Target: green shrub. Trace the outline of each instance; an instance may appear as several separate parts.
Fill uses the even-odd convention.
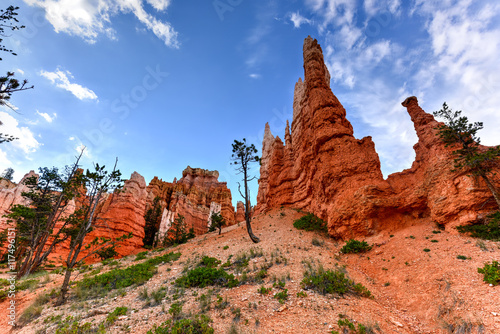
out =
[[[231,288],[236,286],[238,284],[238,280],[236,280],[232,274],[229,274],[222,269],[218,269],[205,267],[199,267],[194,269],[187,272],[187,274],[177,279],[175,282],[177,286],[188,288],[191,287],[204,287],[214,285],[222,286]]]
[[[215,308],[220,310],[224,309],[229,305],[229,301],[228,301],[226,296],[224,300],[220,295],[217,295],[217,300],[215,306]]]
[[[197,315],[190,319],[181,319],[176,321],[172,320],[168,320],[159,326],[155,325],[152,329],[147,332],[147,334],[213,334],[215,330],[208,325],[213,321],[207,316],[205,315]]]
[[[104,260],[113,258],[118,255],[118,254],[115,249],[115,247],[113,244],[112,246],[100,249],[95,253],[102,259],[100,260]]]
[[[342,272],[338,270],[333,271],[329,270],[325,271],[321,266],[317,269],[311,269],[305,272],[301,285],[303,289],[311,289],[323,294],[336,294],[341,296],[345,294],[352,294],[367,297],[371,297],[371,292],[364,286],[351,280]]]
[[[298,229],[309,231],[312,231],[327,232],[327,223],[316,216],[310,213],[306,215],[294,221],[293,226]]]
[[[200,262],[199,265],[200,266],[211,268],[216,268],[220,263],[221,265],[221,261],[216,258],[212,257],[204,256]]]
[[[146,259],[148,252],[146,251],[142,251],[144,252],[141,252],[137,254],[135,260],[133,261],[138,261]]]
[[[255,280],[259,282],[260,282],[265,278],[268,276],[267,270],[265,269],[263,269],[259,271],[255,274]]]
[[[500,284],[500,266],[498,262],[494,260],[491,264],[487,263],[485,263],[483,268],[478,268],[478,273],[484,274],[483,275],[483,279],[484,281],[493,285],[497,285]]]
[[[301,292],[297,292],[296,296],[300,298],[304,298],[307,297],[307,293],[303,291],[299,291]]]
[[[367,326],[359,323],[357,326],[352,322],[348,319],[339,319],[337,323],[340,328],[342,333],[359,334],[374,334],[375,332],[371,326]],[[334,331],[331,333],[339,333],[335,331]]]
[[[39,280],[33,279],[28,279],[26,280],[21,280],[16,286],[16,290],[19,291],[25,290],[27,289],[32,290],[38,286]]]
[[[269,294],[271,292],[272,288],[266,288],[263,286],[262,286],[258,289],[258,293],[265,295]]]
[[[467,260],[467,257],[462,255],[457,255],[457,259],[463,260]]]
[[[483,223],[471,225],[459,226],[458,225],[457,230],[461,233],[469,233],[473,237],[482,239],[487,240],[500,241],[500,211],[497,211],[487,216]]]
[[[430,249],[426,248],[422,250],[425,252],[430,252]]]
[[[97,292],[108,291],[115,289],[124,288],[135,284],[140,285],[149,280],[157,271],[156,265],[165,262],[165,263],[177,260],[181,254],[179,253],[169,253],[167,254],[150,259],[142,263],[130,266],[124,269],[114,269],[106,273],[83,279],[83,280],[77,283],[77,286],[82,289],[89,289]]]
[[[182,313],[182,307],[183,307],[182,303],[177,302],[172,304],[168,312],[172,315],[173,319],[179,319]]]
[[[358,241],[353,239],[349,239],[346,243],[347,244],[342,247],[341,252],[345,254],[350,253],[361,253],[366,252],[372,249],[372,245],[371,247],[366,241]]]
[[[284,304],[287,299],[288,299],[288,295],[287,291],[289,290],[285,289],[284,290],[280,292],[275,294],[274,297],[276,300],[277,298],[280,304]]]
[[[105,333],[104,327],[99,330],[92,328],[91,323],[87,322],[81,325],[79,323],[78,319],[76,319],[72,316],[68,316],[63,320],[58,322],[55,334],[63,334],[86,333]]]
[[[106,319],[106,323],[110,325],[114,324],[118,318],[118,317],[122,315],[126,315],[128,308],[126,307],[116,307],[115,310],[108,314],[107,318]]]
[[[48,294],[42,294],[37,296],[34,302],[24,310],[19,319],[20,324],[26,324],[39,317],[46,306],[45,306],[50,300],[50,295]]]

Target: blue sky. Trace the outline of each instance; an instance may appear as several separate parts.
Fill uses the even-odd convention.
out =
[[[233,193],[233,201],[241,199],[237,192],[239,177],[229,164],[233,140],[245,137],[260,150],[265,123],[270,122],[272,133],[283,138],[286,121],[292,117],[293,89],[298,77],[303,77],[302,58],[302,40],[309,35],[317,39],[322,46],[331,75],[331,87],[346,109],[357,138],[372,136],[379,154],[384,175],[409,168],[414,158],[413,146],[417,140],[411,121],[401,103],[408,96],[415,95],[426,112],[438,111],[445,100],[453,109],[462,109],[471,120],[484,122],[485,128],[480,134],[484,144],[500,144],[498,107],[500,103],[500,6],[496,1],[305,0],[301,1],[221,0],[212,1],[172,0],[13,0],[3,5],[19,6],[19,20],[27,28],[11,34],[3,41],[19,55],[2,54],[0,72],[15,71],[17,78],[27,78],[36,89],[14,94],[11,101],[17,112],[0,108],[1,132],[16,135],[20,140],[0,145],[0,171],[12,166],[16,181],[32,168],[70,165],[80,147],[87,146],[82,164],[87,168],[94,162],[111,165],[118,156],[118,166],[126,179],[134,170],[143,175],[148,183],[155,175],[170,183],[187,165],[220,171],[220,181],[227,181]],[[256,196],[258,184],[254,181],[251,195]]]

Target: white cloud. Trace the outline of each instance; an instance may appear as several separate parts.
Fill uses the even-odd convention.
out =
[[[293,23],[295,28],[300,28],[301,25],[305,23],[307,24],[311,24],[311,20],[308,19],[302,16],[301,16],[299,12],[295,12],[290,14],[290,19]]]
[[[171,1],[169,0],[147,0],[147,2],[157,10],[160,11],[166,10],[168,6],[169,6]]]
[[[47,113],[42,113],[37,110],[36,109],[36,113],[43,118],[49,123],[52,123],[53,121],[57,116],[56,112],[55,114],[54,112],[52,116],[51,116]]]
[[[71,141],[75,140],[75,137],[72,136],[72,137],[67,138]]]
[[[78,154],[82,153],[83,150],[83,157],[89,158],[90,160],[91,156],[91,153],[88,147],[86,147],[83,143],[79,143],[81,144],[75,147],[75,151],[79,153]]]
[[[257,79],[261,77],[261,76],[260,74],[252,73],[248,75],[250,76],[249,77],[253,79]]]
[[[91,90],[79,84],[71,83],[69,79],[73,79],[74,78],[69,71],[63,71],[58,69],[54,72],[50,72],[42,70],[39,74],[51,81],[51,83],[56,85],[56,87],[61,88],[70,92],[80,100],[89,99],[93,100],[97,99],[97,95]]]
[[[0,118],[3,124],[4,125],[0,125],[0,133],[11,135],[19,139],[13,141],[8,144],[13,146],[13,147],[21,149],[25,154],[29,154],[35,152],[41,144],[36,140],[34,135],[29,128],[25,127],[20,127],[18,121],[13,117],[9,114],[4,112],[0,112]]]
[[[410,167],[414,157],[413,145],[417,139],[413,125],[401,103],[406,97],[414,95],[418,97],[420,106],[429,113],[440,108],[444,100],[454,109],[463,110],[470,121],[483,121],[485,129],[479,133],[485,145],[499,145],[498,129],[500,125],[497,108],[500,102],[500,38],[500,4],[493,0],[477,2],[469,0],[452,0],[436,1],[416,0],[408,11],[403,10],[402,1],[392,0],[379,1],[365,0],[361,6],[354,9],[337,0],[304,0],[313,14],[311,18],[318,30],[327,65],[331,74],[334,92],[345,105],[349,120],[354,123],[356,137],[372,135],[380,157],[384,175]],[[398,35],[393,39],[391,31],[406,25],[407,20],[412,29],[402,42]],[[366,22],[360,22],[359,17],[366,17]]]
[[[116,33],[111,26],[111,17],[120,14],[132,13],[143,24],[159,38],[169,47],[178,48],[179,44],[177,38],[178,34],[173,28],[170,23],[161,21],[145,11],[143,0],[81,0],[77,1],[73,0],[24,0],[28,5],[42,7],[45,11],[45,17],[53,26],[56,32],[62,32],[81,37],[89,43],[95,43],[99,35],[103,34],[112,39],[116,38]],[[146,2],[158,11],[165,11],[171,2],[170,0],[146,0]]]
[[[393,14],[399,15],[401,8],[401,0],[364,0],[364,9],[368,17],[372,17],[380,14],[387,11]]]
[[[323,17],[323,22],[319,24],[320,30],[325,29],[327,25],[332,24],[335,26],[340,26],[346,24],[353,24],[354,18],[356,11],[356,1],[348,0],[306,0],[306,4],[317,14]]]
[[[8,159],[7,154],[6,152],[1,149],[0,150],[0,172],[2,172],[6,169],[10,167],[12,167],[12,162]]]
[[[25,73],[23,70],[19,69],[15,70],[20,73],[22,75],[26,74]]]

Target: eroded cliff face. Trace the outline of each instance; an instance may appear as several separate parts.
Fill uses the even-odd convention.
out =
[[[156,196],[160,196],[163,212],[161,226],[158,226],[160,235],[165,235],[170,227],[172,221],[180,214],[184,216],[188,228],[193,227],[197,236],[207,232],[207,223],[212,212],[220,212],[226,221],[227,225],[235,224],[235,211],[231,201],[231,193],[226,183],[218,181],[219,172],[188,167],[183,172],[183,176],[179,181],[175,180],[171,183],[161,181],[156,176],[147,187],[144,177],[135,171],[125,183],[121,191],[111,194],[106,194],[102,203],[98,206],[96,213],[100,219],[96,228],[86,236],[84,244],[88,244],[96,237],[117,238],[123,235],[131,233],[132,237],[117,244],[116,249],[119,256],[125,256],[135,252],[143,247],[145,221],[144,216]],[[0,186],[0,212],[1,216],[7,213],[10,207],[15,204],[29,205],[21,193],[29,189],[22,183],[26,178],[37,175],[32,171],[18,184],[4,181]],[[69,243],[65,242],[57,246],[50,259],[58,261],[65,259],[69,248]],[[83,199],[71,200],[64,214],[69,215],[80,206]],[[1,217],[0,222],[0,232],[8,227],[6,218]],[[62,223],[57,223],[56,230],[60,228]],[[87,263],[97,260],[88,258]],[[86,252],[82,251],[81,257],[85,256]]]
[[[380,169],[380,161],[371,137],[366,137],[360,140],[353,137],[353,127],[346,118],[346,111],[330,89],[330,76],[325,66],[321,46],[309,36],[304,43],[304,82],[300,78],[295,87],[291,132],[288,123],[285,132],[285,143],[278,137],[273,136],[267,123],[263,140],[261,174],[256,212],[284,205],[305,209],[317,215],[328,222],[329,232],[332,236],[345,238],[373,234],[379,231],[395,229],[412,223],[418,219],[427,218],[441,224],[461,224],[477,219],[477,213],[491,208],[494,204],[487,188],[479,182],[469,178],[464,174],[450,172],[452,163],[450,155],[452,149],[444,147],[436,133],[437,122],[432,115],[425,113],[418,105],[417,98],[411,97],[403,102],[415,126],[419,141],[415,146],[416,158],[411,169],[390,175],[385,181]]]
[[[183,176],[180,180],[176,180],[172,183],[162,181],[156,177],[152,180],[147,188],[148,194],[148,205],[152,205],[154,198],[158,196],[164,210],[163,216],[159,228],[159,235],[160,239],[166,234],[173,220],[177,218],[179,214],[184,216],[186,224],[188,228],[194,228],[195,234],[199,235],[207,232],[207,224],[212,212],[220,212],[226,222],[226,226],[235,224],[235,211],[233,206],[231,193],[225,182],[218,182],[219,173],[216,171],[210,171],[198,168],[192,168],[188,166],[183,172]]]

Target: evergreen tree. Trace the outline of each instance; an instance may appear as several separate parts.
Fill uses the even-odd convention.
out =
[[[226,223],[220,212],[213,212],[208,223],[209,229],[210,230],[207,231],[212,232],[218,229],[219,231],[219,235],[221,234],[221,230],[222,228]]]
[[[257,150],[253,144],[247,145],[245,137],[242,142],[235,140],[232,146],[232,164],[236,166],[237,174],[243,174],[244,189],[245,193],[242,193],[240,183],[238,183],[238,189],[241,195],[245,200],[245,218],[247,231],[251,239],[254,243],[258,243],[261,240],[256,236],[253,233],[251,225],[250,196],[248,183],[256,178],[249,176],[250,163],[255,162],[260,162],[259,158],[256,154]]]
[[[162,209],[160,201],[160,197],[156,196],[153,201],[153,206],[148,209],[144,217],[146,222],[144,230],[145,230],[145,236],[143,240],[144,246],[153,246],[155,239],[156,234],[160,225],[162,216]]]
[[[440,139],[447,145],[457,149],[452,152],[455,157],[454,162],[454,166],[455,170],[462,170],[474,177],[479,177],[484,180],[488,188],[491,192],[500,209],[500,196],[497,188],[493,180],[494,175],[493,168],[498,166],[500,154],[500,146],[484,148],[480,147],[480,139],[476,133],[483,128],[483,123],[479,122],[469,123],[468,118],[461,115],[462,111],[452,111],[445,102],[441,110],[433,112],[434,116],[443,118],[446,123],[438,127]]]
[[[14,169],[9,167],[10,168],[5,169],[5,170],[2,175],[1,178],[11,181],[13,180]]]

